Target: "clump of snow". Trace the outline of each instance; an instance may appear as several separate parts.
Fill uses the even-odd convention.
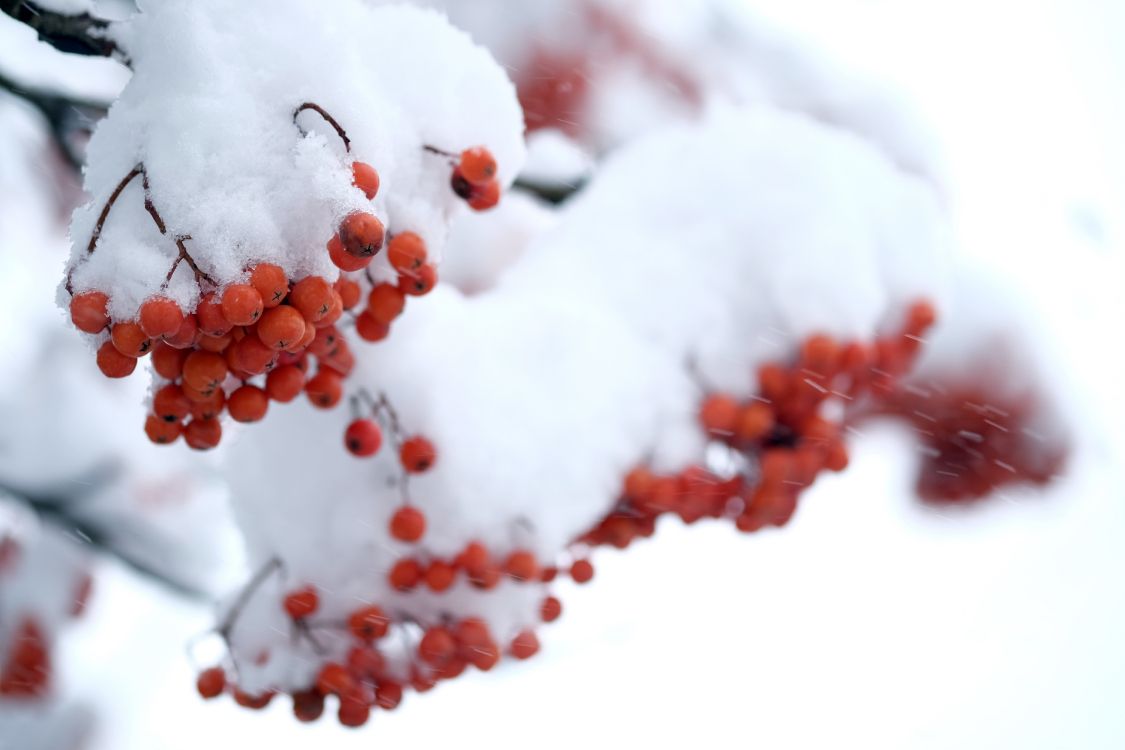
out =
[[[678,469],[702,459],[707,442],[696,422],[699,397],[712,387],[751,396],[757,364],[791,357],[800,339],[816,331],[868,340],[899,325],[906,306],[920,297],[939,299],[947,235],[944,214],[929,183],[901,171],[879,149],[853,135],[799,116],[761,109],[717,112],[704,124],[673,128],[621,150],[487,292],[469,297],[445,285],[426,304],[409,308],[388,342],[363,352],[353,382],[391,400],[406,434],[424,434],[438,447],[436,466],[410,479],[406,494],[427,516],[428,530],[419,545],[407,545],[390,538],[387,521],[402,502],[401,472],[393,448],[361,461],[342,451],[339,438],[352,415],[306,408],[279,410],[231,446],[229,472],[236,508],[254,561],[280,560],[284,567],[250,601],[235,631],[233,655],[250,686],[304,688],[323,658],[289,632],[280,602],[284,592],[308,582],[319,586],[329,619],[373,600],[401,620],[435,623],[441,615],[487,617],[500,635],[534,622],[541,585],[505,585],[487,594],[463,586],[446,595],[393,592],[385,575],[400,556],[450,559],[474,539],[500,556],[525,547],[547,563],[567,564],[569,543],[611,508],[627,469],[649,460],[659,469]],[[250,663],[263,649],[272,655],[264,666]]]
[[[498,159],[501,183],[511,182],[523,161],[522,122],[512,86],[491,56],[433,12],[407,7],[368,8],[357,0],[334,3],[330,14],[315,4],[290,0],[271,5],[269,14],[254,5],[177,0],[140,3],[141,12],[114,29],[115,37],[130,56],[135,74],[91,139],[85,186],[92,199],[73,216],[70,284],[74,292],[93,289],[109,292],[112,317],[130,320],[147,297],[160,293],[193,311],[202,291],[186,262],[165,282],[177,254],[174,238],[181,237],[200,268],[221,286],[246,279],[247,268],[262,261],[278,264],[294,279],[316,273],[333,280],[338,275],[324,248],[343,216],[357,209],[375,213],[391,232],[416,231],[426,240],[432,259],[439,261],[448,223],[464,203],[449,189],[450,159],[425,150],[427,145],[452,153],[485,144]],[[92,254],[86,248],[104,204],[119,182],[138,164],[144,164],[152,203],[168,227],[163,236],[145,209],[142,180],[138,177],[120,195]],[[373,202],[351,184],[351,161],[366,161],[378,170],[383,186]],[[350,154],[336,133],[314,112],[293,113],[307,101],[321,106],[342,126],[351,142]],[[394,278],[384,253],[371,268],[376,277]]]

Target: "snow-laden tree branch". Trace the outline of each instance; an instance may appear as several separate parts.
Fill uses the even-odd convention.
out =
[[[52,9],[49,3],[26,0],[0,0],[0,11],[35,30],[41,40],[63,52],[91,56],[115,57],[126,60],[117,42],[109,35],[110,22],[85,12],[71,14]]]

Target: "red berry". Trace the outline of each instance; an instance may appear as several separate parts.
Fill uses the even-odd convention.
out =
[[[296,719],[303,723],[314,722],[322,716],[325,705],[325,696],[318,691],[314,689],[293,693],[293,712]]]
[[[490,557],[486,548],[479,542],[473,542],[469,543],[458,557],[457,563],[465,569],[470,576],[478,576],[489,567]]]
[[[370,200],[374,199],[378,192],[380,185],[380,179],[377,171],[370,165],[363,162],[357,161],[352,164],[353,178],[353,184],[364,192],[365,196]]]
[[[377,321],[384,324],[389,324],[402,313],[405,306],[405,297],[403,292],[394,285],[384,283],[374,286],[368,296],[368,307],[364,314],[369,315]]]
[[[387,681],[382,681],[376,688],[376,694],[375,705],[385,710],[394,710],[400,703],[403,695],[402,686],[395,682]]]
[[[534,554],[526,550],[517,550],[510,555],[504,565],[505,570],[509,576],[520,581],[528,581],[537,579],[539,575],[539,566]]]
[[[306,618],[316,612],[320,603],[317,589],[310,585],[290,593],[284,598],[283,606],[288,615],[295,620]]]
[[[740,412],[740,407],[737,401],[731,397],[723,394],[712,394],[705,399],[700,410],[700,421],[711,436],[726,439],[732,438],[735,433]]]
[[[154,443],[163,445],[172,443],[182,434],[182,425],[177,421],[169,422],[155,415],[151,415],[147,417],[145,425],[145,432],[148,438]]]
[[[225,394],[221,388],[217,388],[209,395],[199,395],[189,387],[185,386],[184,391],[189,400],[193,400],[192,417],[197,420],[217,420],[225,408]]]
[[[367,267],[373,259],[374,255],[357,256],[348,253],[340,237],[337,233],[326,243],[330,261],[344,272],[353,272],[361,270]]]
[[[205,699],[212,699],[217,697],[222,694],[226,686],[225,671],[220,667],[211,667],[201,672],[197,679],[197,689],[200,695]]]
[[[272,368],[278,357],[277,351],[268,347],[257,335],[248,335],[233,343],[227,351],[227,360],[232,369],[238,370],[253,375],[264,373]]]
[[[390,327],[388,324],[381,322],[366,311],[356,318],[356,333],[362,340],[373,343],[384,340],[389,335]]]
[[[266,392],[272,400],[283,403],[287,403],[299,396],[305,386],[305,375],[295,364],[274,368],[267,376],[266,383]]]
[[[548,596],[543,600],[540,610],[540,615],[543,622],[548,623],[555,621],[561,615],[562,607],[561,603],[555,596]]]
[[[342,397],[343,389],[342,378],[337,372],[329,368],[321,368],[313,378],[306,383],[305,390],[311,403],[318,408],[329,409],[337,405]]]
[[[438,279],[436,267],[428,264],[408,273],[404,272],[400,277],[398,287],[404,294],[415,296],[423,296],[431,291],[436,284]]]
[[[344,310],[350,310],[357,306],[362,298],[362,291],[359,283],[352,279],[342,275],[336,282],[334,286],[341,298],[342,304]]]
[[[427,630],[419,643],[418,652],[423,661],[434,666],[439,666],[455,655],[457,648],[456,641],[447,629],[438,625]]]
[[[102,292],[98,291],[87,291],[71,297],[70,310],[71,319],[76,328],[86,333],[97,333],[101,331],[108,325],[110,320],[107,312],[108,296]]]
[[[401,591],[408,591],[418,585],[422,578],[423,572],[418,562],[409,558],[404,558],[395,562],[388,576],[389,581],[394,589]]]
[[[153,338],[175,334],[183,323],[184,315],[178,304],[168,298],[156,297],[147,300],[141,305],[138,318],[140,327],[148,337]]]
[[[304,317],[296,308],[286,305],[280,305],[264,312],[256,328],[259,339],[268,347],[275,350],[283,350],[289,348],[293,343],[301,340],[305,334],[306,324]]]
[[[157,417],[167,422],[178,422],[190,415],[192,403],[179,385],[167,384],[155,392],[153,399],[153,411]]]
[[[491,209],[499,203],[501,194],[500,186],[498,181],[492,180],[485,185],[475,188],[472,196],[468,200],[469,205],[473,210],[480,211]]]
[[[465,150],[461,153],[458,169],[465,180],[477,186],[483,186],[492,181],[496,174],[497,170],[496,160],[488,149],[482,146],[477,146]]]
[[[262,299],[264,307],[267,309],[275,307],[282,303],[289,290],[288,277],[284,270],[276,265],[268,263],[260,263],[254,267],[250,275],[249,284],[257,290]]]
[[[203,351],[193,351],[186,357],[183,367],[183,379],[185,383],[198,391],[206,393],[220,386],[228,375],[229,368],[225,359],[219,354]]]
[[[317,276],[309,276],[294,284],[289,297],[290,304],[298,310],[306,319],[315,323],[328,314],[332,306],[332,287],[324,278]]]
[[[221,337],[230,331],[234,324],[225,317],[220,300],[221,299],[213,292],[206,295],[201,301],[196,310],[199,328],[204,334],[217,337]]]
[[[155,372],[163,378],[170,380],[177,380],[182,374],[183,363],[188,353],[183,350],[175,348],[161,341],[154,344],[152,351],[152,361]]]
[[[196,314],[186,314],[179,328],[174,334],[164,336],[163,339],[166,344],[176,349],[189,349],[194,345],[199,335],[199,330],[197,318]]]
[[[425,572],[424,579],[428,588],[437,593],[443,592],[449,589],[454,583],[456,574],[453,566],[441,560],[433,560]]]
[[[351,633],[358,639],[364,642],[370,642],[386,635],[389,623],[389,619],[385,614],[382,609],[375,605],[371,605],[355,611],[350,616],[348,620],[348,626]]]
[[[416,542],[421,539],[425,532],[426,522],[424,514],[417,509],[410,506],[402,506],[393,515],[389,525],[391,536],[401,541],[411,543]]]
[[[337,714],[338,720],[342,726],[352,728],[362,727],[370,719],[370,705],[366,703],[359,693],[351,693],[341,694]]]
[[[400,449],[400,460],[407,473],[420,473],[429,469],[436,460],[436,451],[432,443],[423,436],[414,436],[404,441]]]
[[[204,419],[194,418],[184,427],[184,438],[189,447],[196,450],[208,450],[218,445],[221,440],[222,433],[221,424],[217,418],[208,418]]]
[[[248,284],[236,284],[228,287],[223,293],[221,301],[221,309],[223,315],[231,324],[245,326],[254,324],[262,314],[264,307],[263,297],[255,287]]]
[[[382,440],[382,433],[380,427],[373,419],[355,419],[347,428],[345,432],[345,445],[348,451],[359,457],[367,457],[375,454],[381,446]]]
[[[124,355],[137,358],[144,356],[151,350],[152,342],[137,323],[133,322],[115,323],[111,330],[111,339],[115,348]]]
[[[347,664],[350,673],[363,680],[382,678],[386,669],[386,661],[380,653],[370,646],[354,646],[348,651]],[[360,638],[366,642],[370,642],[372,638]]]
[[[111,341],[107,341],[98,348],[96,359],[98,367],[105,376],[111,378],[125,378],[136,369],[137,359],[120,353]]]
[[[335,663],[328,663],[321,669],[316,681],[316,687],[323,694],[329,694],[342,695],[351,691],[355,686],[355,681],[343,665]]]
[[[339,237],[347,254],[357,257],[369,257],[374,255],[382,249],[385,235],[384,225],[378,218],[371,214],[363,212],[353,212],[343,219],[339,228]]]
[[[540,650],[540,645],[537,637],[533,631],[529,630],[524,630],[519,633],[511,643],[509,647],[509,653],[517,659],[527,659],[536,654]]]
[[[582,559],[573,562],[570,571],[571,578],[577,583],[581,584],[589,582],[593,577],[594,573],[594,569],[591,563],[587,560]]]
[[[427,259],[427,249],[424,241],[417,233],[406,231],[393,236],[388,247],[388,259],[394,269],[400,272],[415,270],[423,265]]]
[[[269,407],[269,397],[265,391],[253,385],[244,385],[232,392],[227,400],[227,410],[235,421],[246,423],[251,423],[259,421],[265,417]]]

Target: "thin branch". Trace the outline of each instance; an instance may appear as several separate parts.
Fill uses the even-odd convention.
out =
[[[22,85],[0,71],[0,90],[6,91],[30,104],[44,117],[55,141],[70,167],[79,172],[84,162],[82,143],[91,132],[95,123],[106,115],[109,106],[108,102],[64,95]]]
[[[557,205],[566,201],[582,190],[586,183],[585,179],[574,182],[542,182],[530,180],[523,178],[518,178],[513,185],[513,189],[528,193],[550,204]]]
[[[138,164],[119,182],[103,207],[92,233],[87,248],[87,254],[93,254],[105,222],[118,198],[132,180],[144,171],[143,165]],[[164,231],[161,221],[157,225]],[[146,208],[148,202],[146,189]],[[147,183],[147,176],[144,181]]]
[[[293,118],[294,123],[301,132],[306,133],[297,122],[297,118],[302,111],[309,110],[313,111],[320,115],[336,132],[344,144],[346,151],[350,153],[350,140],[342,126],[324,109],[320,105],[310,102],[303,103],[294,111]]]
[[[111,22],[104,19],[94,17],[87,13],[68,15],[46,9],[39,4],[30,0],[0,0],[0,11],[36,31],[40,40],[49,44],[62,52],[89,56],[114,57],[128,64],[127,57],[107,33]]]

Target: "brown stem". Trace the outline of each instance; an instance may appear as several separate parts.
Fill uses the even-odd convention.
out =
[[[92,254],[111,210],[122,192],[133,179],[144,172],[143,164],[137,164],[116,187],[107,201],[96,223],[87,248],[88,254]],[[145,180],[147,186],[147,176]]]
[[[455,161],[459,159],[458,155],[438,148],[431,145],[425,144],[423,147],[425,151],[438,155],[443,156]]]
[[[305,132],[297,122],[297,117],[302,111],[311,110],[318,114],[334,129],[344,145],[346,151],[350,153],[350,140],[342,126],[325,110],[321,106],[311,102],[304,102],[294,112],[293,117],[294,123],[303,135]]]

